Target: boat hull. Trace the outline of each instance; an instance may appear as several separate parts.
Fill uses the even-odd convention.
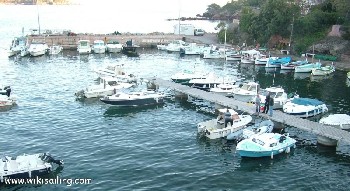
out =
[[[110,100],[102,98],[100,100],[105,103],[108,104],[118,106],[134,106],[149,105],[162,104],[164,103],[164,99],[162,98],[149,98],[143,99],[125,100]]]

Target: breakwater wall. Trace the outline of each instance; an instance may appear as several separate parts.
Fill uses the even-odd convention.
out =
[[[139,46],[143,48],[149,48],[156,47],[157,44],[165,44],[169,43],[174,40],[179,40],[181,39],[187,42],[191,42],[202,43],[191,38],[186,38],[186,36],[182,36],[171,34],[154,34],[156,35],[150,34],[129,34],[131,35],[124,34],[120,35],[90,34],[78,34],[73,36],[63,35],[32,35],[28,36],[29,43],[37,41],[38,42],[46,42],[49,46],[54,45],[60,45],[67,50],[72,49],[76,49],[78,44],[78,40],[89,40],[92,44],[96,40],[102,40],[106,42],[113,40],[117,41],[122,44],[125,44],[127,40],[132,40],[134,44]]]

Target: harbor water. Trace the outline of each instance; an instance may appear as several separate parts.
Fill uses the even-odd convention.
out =
[[[0,185],[0,190],[143,190],[348,190],[350,179],[350,146],[342,142],[335,148],[323,147],[317,144],[317,137],[313,134],[291,127],[286,127],[285,131],[297,140],[297,147],[288,154],[282,154],[271,159],[265,158],[250,160],[239,156],[236,152],[236,143],[222,139],[210,140],[197,135],[197,123],[217,117],[213,114],[214,109],[213,104],[200,100],[191,102],[178,99],[166,99],[164,105],[136,108],[120,108],[107,105],[97,99],[83,100],[76,100],[74,93],[94,83],[97,76],[92,69],[112,64],[124,64],[125,70],[141,78],[157,77],[167,79],[172,75],[183,70],[213,71],[220,75],[233,75],[240,72],[246,80],[254,80],[259,82],[262,88],[281,85],[288,92],[296,92],[302,97],[316,98],[325,102],[329,109],[329,113],[350,113],[350,85],[346,78],[346,72],[338,71],[329,76],[315,78],[309,75],[282,72],[278,70],[267,71],[263,68],[252,65],[226,62],[219,60],[204,60],[196,56],[181,57],[177,54],[172,54],[152,49],[139,49],[139,58],[129,58],[121,54],[84,55],[80,57],[76,51],[65,51],[55,56],[8,58],[5,51],[0,52],[0,83],[6,85],[11,85],[13,95],[17,95],[18,105],[8,110],[1,110],[0,115],[0,154],[13,156],[43,152],[49,152],[56,158],[65,160],[64,166],[55,170],[50,176],[64,178],[92,178],[91,184],[78,184],[69,186],[65,184],[47,185],[20,185],[8,186]],[[21,20],[9,21],[8,18],[0,21],[8,26],[0,31],[1,41],[1,47],[8,48],[13,37],[13,25],[20,26]],[[310,120],[318,120],[319,116]]]

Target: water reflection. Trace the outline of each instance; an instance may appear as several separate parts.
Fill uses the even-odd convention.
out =
[[[103,114],[104,117],[123,117],[138,113],[145,112],[151,112],[152,110],[164,108],[164,104],[159,104],[157,105],[138,106],[136,107],[123,107],[113,106],[109,106]]]
[[[298,72],[294,73],[294,79],[305,79],[309,77],[310,77],[310,73],[301,73]]]
[[[333,76],[332,75],[318,76],[310,75],[310,80],[314,82],[322,82],[324,80],[329,79]]]

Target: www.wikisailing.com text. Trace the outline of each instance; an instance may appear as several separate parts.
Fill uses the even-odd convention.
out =
[[[66,184],[67,186],[71,186],[77,184],[90,184],[92,183],[92,179],[86,178],[58,178],[60,177],[52,178],[43,178],[37,177],[35,178],[19,179],[5,178],[4,180],[5,184],[12,184],[12,185],[16,184],[20,185],[29,184],[34,184],[39,185],[39,184],[43,185],[48,184]]]

